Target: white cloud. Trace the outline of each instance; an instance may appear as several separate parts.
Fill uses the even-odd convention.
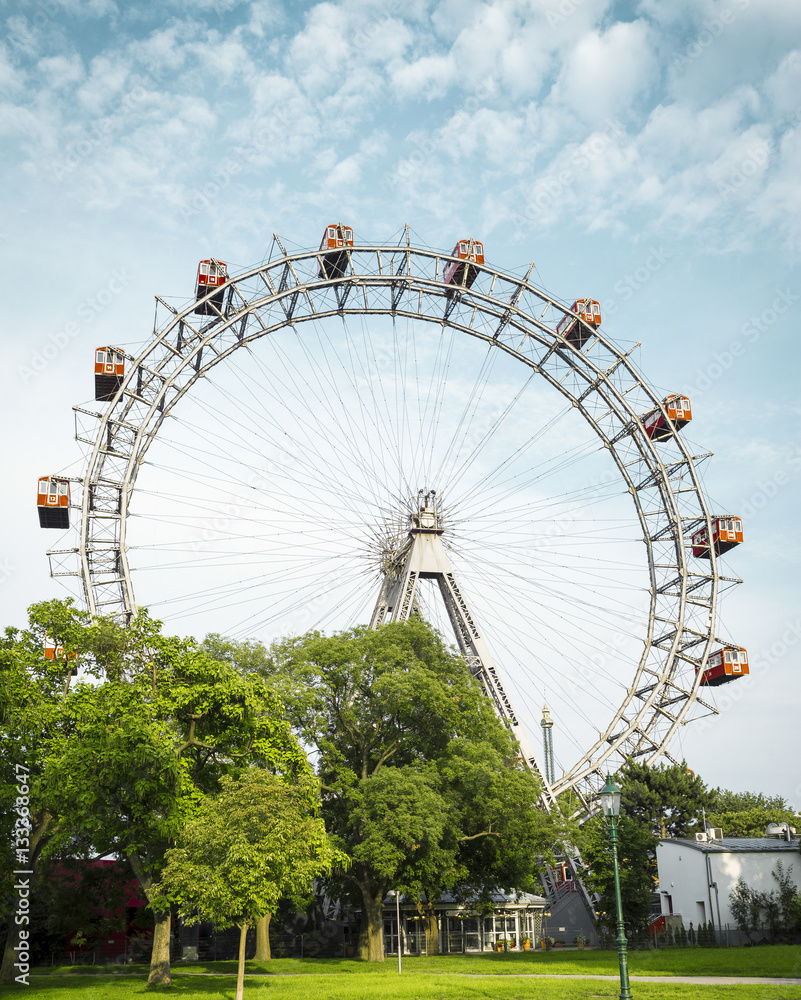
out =
[[[422,98],[429,100],[441,98],[443,94],[458,78],[458,70],[451,55],[422,56],[413,62],[400,65],[392,72],[392,87],[405,99]]]
[[[631,107],[646,96],[654,81],[655,62],[648,25],[643,20],[627,23],[617,23],[604,32],[594,31],[582,37],[565,59],[552,96],[557,103],[566,105],[577,118],[588,124],[596,126],[606,118],[627,114]]]
[[[57,89],[74,84],[81,80],[85,74],[82,62],[76,52],[69,55],[61,55],[39,59],[37,69],[53,88]]]

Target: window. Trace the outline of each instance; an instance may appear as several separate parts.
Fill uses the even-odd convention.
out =
[[[103,364],[105,359],[105,353],[102,351],[96,351],[96,362],[99,364]]]
[[[476,243],[475,246],[476,254],[481,255],[483,255],[483,245],[480,243]]]
[[[200,274],[205,275],[209,274],[208,263],[204,261],[200,265]]]
[[[48,480],[44,480],[39,482],[39,494],[46,494],[48,491]]]
[[[739,532],[742,532],[742,523],[739,519],[735,521],[735,530]]]
[[[732,652],[727,650],[725,653],[725,660],[728,664],[732,662]]]
[[[353,241],[353,234],[352,230],[346,228],[345,233],[345,239],[349,241]]]
[[[460,243],[459,246],[459,251],[462,255],[467,253],[467,244],[465,243]]]
[[[682,409],[687,410],[691,409],[690,408],[690,403],[689,399],[683,397],[682,402]]]
[[[329,239],[335,239],[336,237],[336,229],[333,227],[329,227],[328,231],[328,235]]]

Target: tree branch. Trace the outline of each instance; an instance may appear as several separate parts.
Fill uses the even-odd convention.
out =
[[[464,836],[460,838],[460,842],[464,842],[473,840],[481,837],[488,836],[492,836],[499,837],[502,835],[489,829],[473,835],[468,836]]]

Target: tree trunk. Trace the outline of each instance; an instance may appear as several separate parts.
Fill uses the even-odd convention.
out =
[[[169,910],[165,911],[154,911],[154,930],[148,986],[159,985],[171,985],[170,966],[170,949],[171,915]],[[153,880],[152,873],[143,860],[134,850],[128,857],[133,871],[137,878],[148,901],[151,902],[153,895]]]
[[[260,918],[256,925],[256,950],[254,958],[257,961],[271,961],[271,953],[269,935],[269,929],[271,918],[271,913],[267,913],[264,917]]]
[[[246,942],[248,926],[248,922],[243,922],[240,926],[240,936],[236,992],[235,1000],[243,1000],[244,994],[244,978],[245,956]]]
[[[372,962],[384,962],[383,936],[383,900],[385,893],[383,886],[378,892],[371,892],[369,886],[361,886],[363,906],[362,923],[366,925],[367,961]]]
[[[148,986],[161,985],[171,985],[170,964],[170,949],[171,915],[168,910],[155,912],[153,943],[148,981]]]
[[[19,933],[20,929],[29,931],[29,927],[25,925],[21,928],[14,923],[14,913],[10,913],[9,918],[8,933],[0,973],[0,983],[12,983],[21,971],[13,967],[19,953],[17,946],[20,941]],[[28,876],[18,876],[23,879]]]
[[[14,967],[18,953],[16,948],[20,941],[20,929],[30,931],[29,923],[18,926],[15,922],[15,913],[11,912],[9,916],[8,933],[0,969],[0,982],[5,983],[14,981],[18,972]],[[27,866],[17,865],[17,868],[38,872],[38,864],[41,851],[45,843],[45,836],[53,817],[48,813],[39,813],[37,825],[31,830],[29,838],[29,861]],[[33,875],[20,875],[15,877],[14,881],[28,879],[30,888],[33,883]],[[30,903],[31,895],[29,891],[28,899]],[[16,894],[17,890],[11,890]]]
[[[424,930],[426,935],[427,951],[428,956],[440,954],[439,931],[436,914],[432,902],[428,901],[424,904],[418,900],[416,905],[417,911],[423,921]]]

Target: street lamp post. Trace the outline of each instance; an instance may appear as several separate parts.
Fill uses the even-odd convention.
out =
[[[402,949],[401,928],[399,902],[400,894],[397,890],[390,890],[388,895],[395,898],[396,904],[397,930],[398,968],[398,973],[402,974]]]
[[[612,849],[616,906],[617,936],[620,976],[620,1000],[631,1000],[632,996],[629,984],[627,945],[623,919],[618,860],[618,821],[620,810],[621,792],[613,783],[608,773],[606,783],[599,795],[602,812],[608,823],[610,839]]]

